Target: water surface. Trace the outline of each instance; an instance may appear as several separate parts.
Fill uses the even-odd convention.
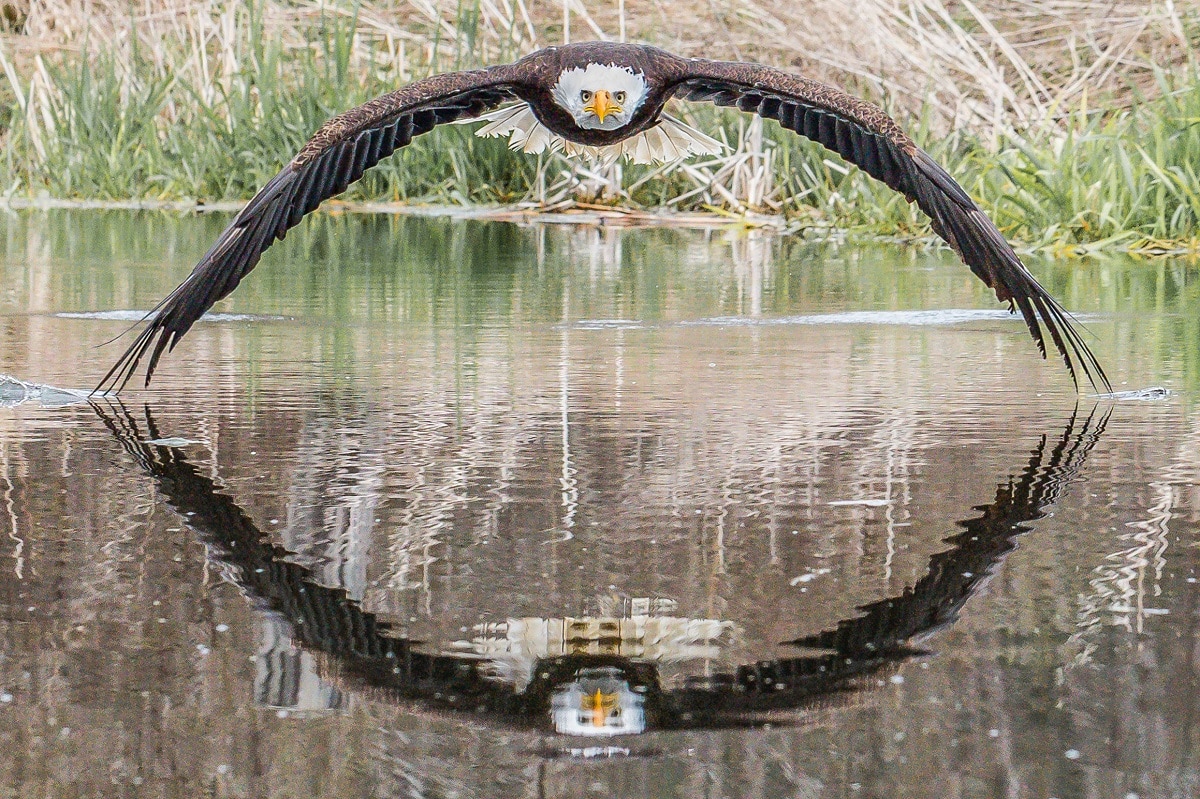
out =
[[[738,230],[627,230],[347,215],[317,217],[270,251],[250,278],[165,361],[151,388],[90,405],[78,400],[120,353],[113,338],[185,276],[228,217],[55,211],[0,219],[0,450],[0,783],[15,795],[879,797],[1188,797],[1200,792],[1197,642],[1200,428],[1193,398],[1198,380],[1197,267],[1182,261],[1031,262],[1040,279],[1079,316],[1117,389],[1169,388],[1158,400],[1098,400],[1077,394],[1060,363],[1041,361],[1023,329],[949,252],[884,245],[854,247]]]

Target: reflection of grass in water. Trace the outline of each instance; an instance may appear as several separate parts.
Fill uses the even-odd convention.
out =
[[[315,216],[294,230],[217,310],[303,318],[306,325],[320,331],[321,351],[311,357],[322,364],[367,363],[374,353],[393,362],[405,356],[389,349],[417,328],[467,353],[510,326],[531,330],[557,324],[566,312],[568,319],[635,319],[650,325],[752,312],[752,286],[761,284],[761,314],[780,316],[852,310],[995,309],[995,298],[947,251],[929,252],[891,245],[860,246],[757,233],[758,251],[723,233],[671,229],[617,230],[350,214]],[[89,311],[151,307],[181,280],[228,219],[226,213],[181,217],[173,213],[55,211],[0,216],[0,237],[9,253],[0,283],[9,290],[2,307],[12,312]],[[1030,266],[1050,291],[1105,337],[1095,344],[1116,385],[1128,376],[1164,370],[1180,379],[1176,388],[1200,385],[1200,320],[1193,311],[1200,299],[1194,265],[1173,257],[1139,263],[1125,256],[1070,262],[1032,257]],[[254,334],[278,341],[290,323],[251,324]],[[107,348],[91,357],[107,362],[116,348]],[[1014,322],[1014,347],[1027,346]],[[1089,321],[1085,315],[1098,312],[1112,319]],[[1135,358],[1163,367],[1138,366]],[[596,333],[573,333],[580,341]],[[126,323],[112,323],[110,336]]]
[[[59,197],[232,199],[250,197],[328,116],[396,86],[396,59],[377,64],[363,43],[358,10],[321,12],[320,23],[306,28],[306,46],[298,46],[264,20],[272,6],[253,2],[228,30],[213,31],[217,49],[202,68],[195,65],[196,54],[178,54],[180,68],[170,67],[172,53],[132,45],[118,51],[87,43],[83,58],[44,61],[24,77],[11,67],[3,84],[10,117],[0,178],[10,189]],[[1080,100],[1065,123],[1036,129],[1026,141],[998,133],[995,153],[965,134],[937,140],[928,132],[918,136],[1014,238],[1041,245],[1196,248],[1200,200],[1200,81],[1173,80],[1161,74],[1160,96],[1111,113],[1099,113]],[[513,156],[501,141],[479,139],[461,127],[432,132],[373,170],[345,198],[476,204],[524,200],[549,201],[603,189],[584,185],[563,159]],[[823,149],[768,124],[760,139],[739,114],[698,106],[694,120],[727,138],[771,154],[774,187],[729,171],[720,178],[740,203],[765,193],[769,204],[817,223],[927,236],[926,220],[904,200]],[[633,189],[620,201],[632,205],[687,207],[730,203],[721,192],[696,191],[698,178],[679,171],[649,180],[646,167],[624,166],[620,182]],[[474,64],[481,6],[464,2],[453,25],[453,42],[432,39],[410,58],[412,70],[433,62],[442,70]],[[519,54],[519,24],[486,53],[507,59]],[[713,163],[707,173],[722,173],[722,163]]]

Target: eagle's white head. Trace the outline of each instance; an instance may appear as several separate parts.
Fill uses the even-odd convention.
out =
[[[601,145],[584,144],[567,137],[569,133],[552,131],[540,121],[531,101],[523,101],[459,121],[464,124],[487,122],[475,132],[482,137],[510,135],[509,147],[529,153],[562,152],[569,156],[584,156],[600,162],[610,162],[621,156],[637,164],[670,163],[695,154],[714,154],[726,149],[725,145],[702,132],[660,111],[650,126],[640,131],[623,130],[645,104],[649,90],[645,75],[628,67],[614,64],[590,63],[585,67],[574,67],[564,70],[551,88],[552,102],[570,114],[575,125],[582,129],[617,132],[617,141]]]
[[[586,129],[615,130],[627,124],[645,99],[647,88],[644,76],[627,67],[591,63],[585,69],[576,67],[564,71],[551,91],[555,102],[570,113],[578,126]]]

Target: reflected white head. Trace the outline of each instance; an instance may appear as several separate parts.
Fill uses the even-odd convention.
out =
[[[552,91],[555,102],[569,112],[578,126],[586,129],[615,130],[627,124],[645,99],[646,83],[644,76],[627,67],[591,63],[585,69],[575,68],[564,70]]]

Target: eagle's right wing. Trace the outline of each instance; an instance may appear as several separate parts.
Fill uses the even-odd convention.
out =
[[[676,96],[693,101],[708,101],[779,121],[780,125],[825,146],[914,202],[931,218],[933,230],[953,248],[976,275],[994,291],[998,299],[1018,309],[1044,358],[1047,350],[1043,327],[1078,385],[1078,368],[1099,391],[1112,391],[1104,371],[1072,323],[1069,313],[1038,283],[991,220],[947,172],[912,141],[882,109],[823,83],[756,64],[691,59],[684,63],[683,74],[677,77]]]

